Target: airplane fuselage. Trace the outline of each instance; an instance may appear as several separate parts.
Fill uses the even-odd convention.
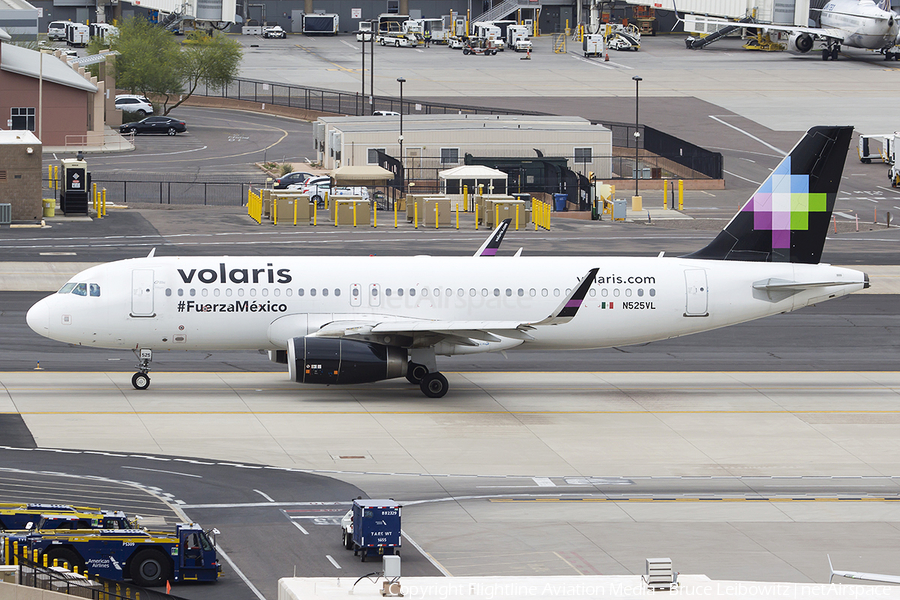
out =
[[[479,340],[475,346],[443,341],[434,346],[437,354],[489,352],[516,347],[586,349],[642,343],[713,329],[799,308],[864,288],[864,273],[826,265],[787,263],[733,262],[678,258],[520,257],[419,257],[154,257],[125,260],[89,268],[71,280],[72,290],[45,298],[29,311],[28,322],[37,332],[59,341],[104,348],[149,348],[160,350],[284,349],[288,339],[314,334],[327,323],[381,321],[388,317],[446,322],[508,321],[537,322],[556,309],[591,268],[600,268],[579,312],[570,323],[534,328],[525,339]],[[839,283],[786,291],[773,291],[764,286],[770,281]]]
[[[892,11],[885,10],[869,0],[833,0],[825,5],[821,12],[821,27],[837,29],[843,31],[843,39],[842,44],[852,47],[877,50],[893,47],[900,32],[900,24]]]

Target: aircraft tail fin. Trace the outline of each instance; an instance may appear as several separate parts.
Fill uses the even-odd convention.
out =
[[[811,128],[775,169],[728,224],[709,245],[685,258],[768,262],[819,263],[841,179],[853,129],[849,126],[819,126]]]
[[[496,255],[498,249],[507,231],[512,219],[508,218],[500,222],[491,234],[485,241],[479,249],[475,252],[474,256],[492,256]]]

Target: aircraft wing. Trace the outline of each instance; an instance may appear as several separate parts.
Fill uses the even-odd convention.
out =
[[[550,315],[539,321],[451,321],[424,319],[417,319],[383,315],[357,316],[352,319],[340,319],[327,323],[311,336],[347,338],[383,343],[385,337],[394,336],[397,342],[410,346],[432,345],[444,341],[471,346],[478,346],[478,341],[499,342],[505,337],[523,342],[534,339],[529,333],[538,327],[565,324],[572,320],[581,306],[589,288],[594,282],[598,268],[593,268],[581,279],[579,284]]]
[[[854,579],[887,583],[900,584],[900,576],[896,575],[878,574],[853,571],[838,570],[834,570],[829,555],[828,557],[829,565],[831,572],[831,577],[829,583],[831,583],[834,577],[837,576]]]

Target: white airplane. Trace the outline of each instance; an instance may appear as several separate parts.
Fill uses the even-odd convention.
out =
[[[829,583],[832,583],[835,576],[845,577],[845,578],[895,584],[900,584],[900,576],[896,575],[870,573],[853,571],[837,570],[834,569],[829,555],[827,555],[831,574]]]
[[[807,27],[790,25],[762,24],[743,24],[742,27],[761,29],[765,32],[785,32],[789,34],[788,50],[794,53],[803,54],[810,52],[817,41],[822,43],[822,60],[836,60],[842,45],[855,48],[878,50],[885,55],[885,60],[898,60],[900,53],[892,50],[900,41],[900,16],[891,10],[890,0],[879,0],[877,4],[872,0],[831,0],[820,11],[820,27]],[[734,21],[697,17],[705,23],[722,25],[735,25]]]
[[[273,361],[287,364],[291,379],[299,383],[354,384],[404,376],[428,397],[443,397],[449,382],[437,369],[436,356],[504,351],[519,347],[534,349],[590,349],[643,343],[709,330],[793,310],[869,287],[866,273],[819,263],[852,133],[852,127],[815,127],[810,130],[709,246],[687,256],[675,257],[513,257],[245,257],[163,257],[153,255],[95,266],[76,275],[56,293],[37,302],[27,313],[27,324],[38,334],[70,344],[135,350],[141,360],[131,381],[136,389],[147,389],[152,351],[266,349]]]

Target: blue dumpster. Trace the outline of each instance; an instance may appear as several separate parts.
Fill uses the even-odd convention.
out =
[[[559,193],[554,194],[554,207],[557,212],[566,210],[567,194]]]

